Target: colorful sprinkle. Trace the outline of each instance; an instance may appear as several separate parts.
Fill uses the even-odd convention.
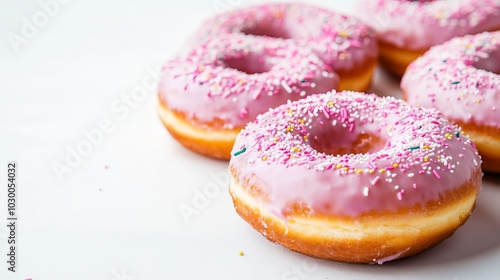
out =
[[[432,170],[433,173],[437,179],[440,179],[441,178],[437,171],[436,170]]]
[[[246,147],[243,147],[242,149],[238,151],[233,154],[234,156],[238,156],[243,153],[246,152],[247,148],[246,150]]]

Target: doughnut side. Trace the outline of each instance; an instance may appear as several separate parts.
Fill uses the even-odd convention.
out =
[[[456,121],[463,129],[466,134],[468,134],[476,146],[482,158],[482,167],[485,172],[493,172],[500,173],[500,128],[496,128],[484,126],[480,126],[472,123],[468,123],[468,124]]]
[[[306,208],[297,205],[293,206],[286,213],[286,217],[280,217],[270,212],[266,206],[266,194],[262,192],[259,186],[251,186],[244,182],[238,181],[235,176],[237,171],[230,167],[232,178],[230,186],[230,191],[237,213],[254,228],[270,241],[279,243],[292,250],[314,257],[352,263],[380,263],[414,255],[436,245],[453,234],[467,219],[474,208],[477,194],[480,184],[482,173],[479,168],[474,171],[472,177],[461,186],[448,193],[438,201],[429,201],[425,207],[418,206],[393,212],[380,213],[376,212],[363,214],[357,217],[339,217],[331,215],[314,215]]]
[[[354,68],[350,70],[337,70],[336,72],[340,78],[339,87],[339,91],[348,90],[364,92],[368,90],[371,84],[373,73],[375,69],[377,61],[376,58],[365,59],[367,60],[363,64],[358,67]]]
[[[162,122],[172,136],[185,147],[193,151],[216,159],[229,160],[234,141],[240,129],[234,129],[230,130],[226,129],[206,128],[198,127],[188,122],[182,115],[171,110],[160,102],[158,109],[159,116]]]
[[[380,63],[384,68],[388,70],[393,74],[400,78],[402,77],[406,69],[410,63],[425,53],[428,49],[418,50],[412,50],[400,48],[396,46],[383,42],[379,42],[379,53]]]

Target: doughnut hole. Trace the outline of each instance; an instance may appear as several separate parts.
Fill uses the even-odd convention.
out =
[[[500,74],[500,63],[497,62],[500,60],[500,48],[497,48],[497,49],[490,53],[488,57],[484,58],[480,58],[476,61],[474,62],[472,66],[478,69],[479,69],[491,72],[496,74]]]
[[[387,140],[377,135],[370,133],[357,132],[362,130],[355,129],[349,132],[349,128],[345,128],[341,125],[331,125],[331,122],[323,121],[323,125],[320,124],[312,127],[308,139],[309,146],[319,152],[330,155],[359,154],[374,153],[379,151],[385,147],[387,143]]]
[[[229,57],[223,60],[223,63],[225,67],[234,69],[239,71],[250,75],[253,74],[259,74],[264,73],[270,71],[272,66],[260,55],[249,53],[249,54],[236,57]]]

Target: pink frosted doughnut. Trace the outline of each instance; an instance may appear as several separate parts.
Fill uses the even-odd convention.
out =
[[[254,6],[221,14],[208,20],[194,37],[193,41],[202,42],[223,34],[231,34],[235,36],[240,36],[288,41],[296,45],[310,49],[335,71],[339,74],[340,80],[339,89],[365,90],[369,87],[378,52],[376,39],[373,30],[356,18],[346,16],[323,8],[301,4],[291,4],[275,3]]]
[[[402,79],[401,85],[406,100],[411,103],[440,110],[447,119],[460,125],[476,144],[483,159],[483,170],[500,172],[500,110],[500,31],[491,33],[487,32],[475,35],[470,35],[453,39],[443,44],[434,47],[410,65]]]
[[[454,37],[479,33],[485,31],[494,31],[500,29],[500,0],[433,0],[419,1],[397,0],[360,0],[358,10],[361,14],[377,31],[380,43],[380,50],[381,62],[390,70],[401,76],[408,64],[426,51],[432,46],[442,43]]]
[[[461,133],[458,126],[450,124],[438,111],[415,107],[391,97],[384,98],[353,92],[330,93],[315,95],[270,110],[245,127],[237,137],[229,167],[232,178],[230,190],[237,213],[271,241],[278,242],[291,249],[311,256],[349,262],[382,262],[415,254],[436,244],[448,237],[465,221],[473,209],[477,194],[481,187],[481,159],[469,138]]]
[[[259,114],[284,103],[288,100],[296,100],[310,94],[325,92],[338,86],[338,76],[316,56],[309,51],[284,42],[272,40],[260,40],[231,36],[218,38],[196,47],[188,53],[170,61],[163,67],[162,76],[159,86],[160,117],[171,134],[181,143],[192,150],[215,158],[228,159],[235,138],[240,129]]]

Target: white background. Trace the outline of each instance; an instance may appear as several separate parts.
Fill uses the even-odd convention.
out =
[[[233,279],[498,279],[500,272],[500,176],[485,175],[476,210],[467,223],[445,242],[415,257],[379,265],[355,265],[313,259],[272,244],[252,229],[235,213],[227,191],[227,163],[206,158],[190,152],[173,140],[160,123],[156,113],[156,89],[143,85],[143,80],[150,81],[159,65],[176,53],[204,19],[229,6],[242,6],[262,1],[252,0],[112,1],[14,1],[0,0],[0,221],[0,279],[71,280]],[[7,179],[7,163],[10,159],[18,162],[18,190],[17,273],[7,272]],[[372,90],[380,95],[400,95],[397,81],[378,70]],[[112,126],[85,149],[88,154],[77,160],[70,152],[89,143],[85,133],[96,133],[102,121]],[[353,12],[347,1],[324,1],[323,5],[338,10]],[[73,164],[58,177],[53,165]],[[196,214],[182,216],[180,207],[196,207]],[[57,3],[49,16],[40,3]],[[144,99],[130,99],[133,93],[145,88]],[[25,38],[21,43],[11,44],[13,34]],[[26,33],[26,21],[34,23],[35,28]],[[201,199],[208,190],[211,197]]]

